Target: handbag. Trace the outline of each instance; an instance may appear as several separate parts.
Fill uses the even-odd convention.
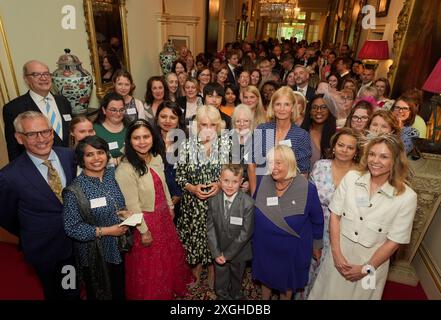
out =
[[[124,253],[129,252],[133,245],[133,237],[132,230],[129,228],[126,232],[126,233],[118,237],[118,247],[120,252]]]

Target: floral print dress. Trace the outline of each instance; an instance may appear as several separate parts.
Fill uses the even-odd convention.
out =
[[[315,259],[312,259],[309,274],[309,282],[302,292],[296,293],[296,299],[307,299],[308,295],[314,284],[314,282],[328,250],[330,250],[329,226],[330,214],[328,207],[336,188],[333,182],[332,165],[332,160],[325,159],[316,161],[310,177],[310,182],[316,186],[323,212],[324,218],[323,247],[319,265]]]
[[[182,242],[187,253],[187,260],[190,265],[200,264],[198,263],[206,264],[212,261],[211,253],[208,247],[207,230],[206,221],[208,204],[206,200],[201,200],[184,188],[187,182],[193,185],[202,184],[208,185],[208,184],[219,181],[220,173],[222,165],[230,162],[230,155],[231,143],[228,136],[219,136],[213,143],[212,150],[208,157],[205,153],[204,147],[199,138],[190,138],[183,144],[179,154],[179,160],[176,172],[176,181],[183,191],[181,206],[181,215],[177,222],[177,228]]]

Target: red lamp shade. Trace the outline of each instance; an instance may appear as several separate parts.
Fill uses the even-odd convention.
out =
[[[359,59],[385,60],[389,59],[389,54],[388,41],[384,40],[366,40],[363,46],[358,55]]]
[[[441,93],[441,58],[440,58],[437,63],[435,67],[428,78],[424,84],[422,88],[425,92],[426,91],[434,93]]]

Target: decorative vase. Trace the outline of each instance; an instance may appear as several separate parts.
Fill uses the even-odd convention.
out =
[[[74,116],[79,115],[85,115],[87,112],[93,86],[92,76],[89,72],[82,68],[82,64],[76,56],[70,54],[70,49],[65,49],[65,54],[60,56],[57,63],[58,69],[54,71],[52,77],[54,86],[58,94],[62,95],[68,99],[72,107],[72,113]]]
[[[164,45],[164,49],[159,55],[161,68],[164,75],[170,72],[171,72],[173,62],[175,61],[177,57],[176,52],[173,45],[171,40],[167,40],[169,41]]]

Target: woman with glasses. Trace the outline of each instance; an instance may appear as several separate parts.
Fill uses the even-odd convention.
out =
[[[328,250],[308,299],[313,300],[381,300],[388,273],[390,258],[398,249],[402,245],[409,243],[417,204],[417,195],[408,185],[410,171],[402,142],[394,135],[384,134],[370,140],[365,148],[358,169],[349,171],[340,182],[329,205],[330,215],[329,229],[331,250]]]
[[[355,104],[347,118],[345,126],[354,129],[358,133],[365,136],[365,130],[367,129],[368,123],[372,116],[373,112],[373,108],[372,104],[366,101],[362,100]]]
[[[109,145],[111,157],[110,162],[115,165],[118,165],[123,154],[124,141],[126,132],[126,122],[125,115],[126,109],[124,103],[124,98],[118,94],[110,91],[102,100],[100,108],[98,112],[98,116],[94,124],[94,128],[96,135],[104,139]]]
[[[341,129],[345,124],[348,117],[351,112],[355,96],[354,95],[354,91],[349,89],[343,89],[339,92],[338,107],[336,111],[337,111],[335,117],[337,118],[336,121],[337,130]]]
[[[251,160],[252,148],[252,133],[254,129],[254,116],[250,109],[245,104],[241,104],[236,107],[232,116],[233,131],[232,132],[232,164],[241,164],[243,167],[243,182],[241,186],[242,191],[247,192],[249,191],[249,185],[247,167]]]
[[[336,119],[330,111],[323,98],[323,95],[316,95],[310,101],[306,110],[305,118],[302,125],[303,129],[309,132],[312,152],[310,160],[311,164],[312,168],[317,160],[326,158],[328,152],[330,147],[330,140],[336,131]]]
[[[145,119],[152,124],[154,123],[154,118],[156,115],[157,110],[159,106],[163,101],[168,100],[168,88],[166,83],[163,77],[157,76],[152,76],[147,82],[145,98],[144,110],[145,114]]]
[[[421,90],[414,88],[405,91],[401,96],[402,98],[406,98],[407,99],[412,100],[415,105],[416,113],[415,120],[412,126],[414,128],[418,130],[419,132],[419,137],[422,138],[426,138],[427,134],[427,126],[425,120],[418,114],[420,110],[423,103],[423,93]]]
[[[125,226],[119,226],[120,222],[119,215],[126,218],[131,214],[125,210],[125,199],[115,179],[115,169],[106,165],[110,159],[108,142],[97,136],[89,136],[80,141],[74,150],[77,162],[82,169],[82,173],[63,191],[63,206],[64,228],[68,236],[74,239],[74,244],[76,248],[77,260],[81,269],[81,275],[85,285],[88,300],[125,300],[124,268],[123,257],[118,248],[118,236],[123,235],[129,228]],[[84,210],[80,200],[74,190],[75,186],[85,197],[86,205],[90,202],[88,213]]]
[[[203,68],[197,72],[197,77],[196,77],[199,83],[199,90],[198,94],[203,97],[204,88],[211,80],[211,72],[209,68],[207,67],[205,67]]]
[[[404,97],[399,97],[395,102],[391,109],[395,116],[397,117],[400,129],[401,129],[401,136],[402,140],[406,143],[405,148],[406,152],[409,153],[413,150],[413,139],[419,138],[419,131],[412,127],[416,117],[417,113],[416,104],[414,100]]]

